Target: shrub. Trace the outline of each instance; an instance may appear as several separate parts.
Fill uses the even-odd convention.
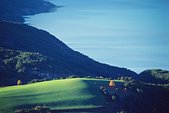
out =
[[[18,80],[17,83],[17,85],[21,85],[22,84],[21,80]]]

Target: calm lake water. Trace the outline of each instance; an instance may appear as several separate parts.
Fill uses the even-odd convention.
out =
[[[169,70],[169,0],[48,0],[51,2],[59,6],[64,6],[56,11],[51,13],[45,13],[32,16],[26,19],[26,23],[39,28],[47,31],[54,35],[73,49],[82,53],[100,62],[106,63],[114,66],[125,67],[133,70],[139,73],[140,72],[146,69],[153,68],[160,68]]]

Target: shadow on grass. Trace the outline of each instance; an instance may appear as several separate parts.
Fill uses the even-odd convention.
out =
[[[52,91],[50,92],[39,93],[33,94],[27,94],[17,95],[11,96],[10,97],[8,96],[2,98],[19,98],[32,97],[44,95],[50,94],[54,94],[58,92],[57,91],[55,92]]]

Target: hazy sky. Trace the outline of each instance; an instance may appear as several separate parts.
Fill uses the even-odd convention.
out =
[[[27,19],[27,23],[29,23],[35,26],[48,31],[56,36],[65,43],[73,49],[85,54],[98,61],[112,65],[121,67],[125,67],[133,70],[137,72],[140,72],[145,69],[154,68],[160,68],[169,70],[169,0],[48,0],[55,4],[64,6],[57,11],[53,13],[41,14],[33,16]]]

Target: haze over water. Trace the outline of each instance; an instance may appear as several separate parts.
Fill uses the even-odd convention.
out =
[[[114,66],[125,67],[135,71],[139,73],[140,72],[146,69],[154,68],[158,68],[165,69],[169,70],[169,0],[48,0],[50,1],[58,6],[65,6],[52,13],[45,13],[32,16],[26,19],[26,23],[28,23],[34,26],[47,31],[54,35],[73,49],[82,53],[100,62],[106,63]]]

